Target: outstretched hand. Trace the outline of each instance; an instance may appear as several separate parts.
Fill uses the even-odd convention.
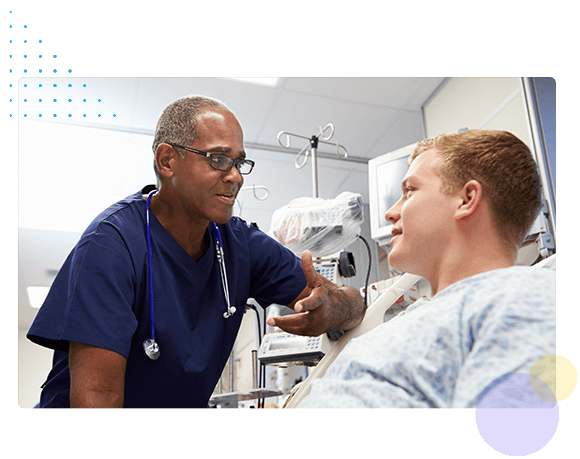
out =
[[[298,313],[281,317],[275,317],[268,319],[268,325],[276,326],[289,333],[310,336],[317,336],[334,329],[347,330],[359,324],[364,316],[364,304],[361,296],[357,290],[351,287],[340,287],[326,279],[315,271],[310,251],[305,251],[301,256],[302,267],[307,283],[306,288],[290,306]]]

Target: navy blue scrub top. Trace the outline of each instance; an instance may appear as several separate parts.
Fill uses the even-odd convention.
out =
[[[70,407],[70,376],[68,366],[68,346],[70,341],[92,345],[118,352],[127,358],[124,401],[124,407],[206,407],[232,349],[244,312],[247,299],[254,298],[261,304],[287,304],[294,300],[307,285],[298,257],[259,230],[234,216],[226,225],[218,225],[223,240],[231,303],[238,311],[231,317],[224,320],[223,313],[227,310],[220,278],[213,231],[207,231],[212,244],[198,263],[176,242],[151,211],[151,230],[156,339],[160,347],[160,358],[154,362],[144,354],[142,342],[150,337],[147,255],[145,228],[145,202],[140,191],[104,210],[89,226],[61,268],[43,305],[29,331],[28,338],[35,343],[55,349],[53,367],[43,387],[40,407]]]

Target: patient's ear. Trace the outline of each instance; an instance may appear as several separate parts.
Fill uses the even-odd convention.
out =
[[[467,181],[459,192],[460,204],[456,212],[455,218],[458,220],[470,217],[478,210],[482,200],[482,185],[476,180]]]

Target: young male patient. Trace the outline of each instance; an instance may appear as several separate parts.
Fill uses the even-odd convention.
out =
[[[496,378],[509,373],[529,373],[533,364],[541,357],[555,353],[555,271],[514,265],[518,249],[535,219],[541,200],[541,185],[533,158],[527,146],[512,134],[501,131],[466,131],[456,135],[444,135],[421,142],[409,159],[409,168],[402,183],[402,198],[386,213],[385,218],[394,225],[389,263],[396,269],[425,277],[432,286],[432,299],[419,300],[393,319],[349,343],[321,379],[312,382],[310,393],[298,407],[474,407],[486,386]]]

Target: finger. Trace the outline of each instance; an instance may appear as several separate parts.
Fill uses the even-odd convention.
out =
[[[313,294],[304,299],[299,301],[295,304],[294,309],[297,312],[302,312],[311,311],[317,309],[322,303],[317,295]]]
[[[308,314],[295,314],[287,316],[269,318],[267,322],[269,326],[275,326],[288,333],[301,335],[316,336],[320,335],[323,331],[319,330],[320,326],[312,321]]]
[[[301,260],[302,268],[307,281],[307,286],[313,286],[317,280],[317,276],[313,264],[312,256],[310,251],[307,250],[302,253]]]

